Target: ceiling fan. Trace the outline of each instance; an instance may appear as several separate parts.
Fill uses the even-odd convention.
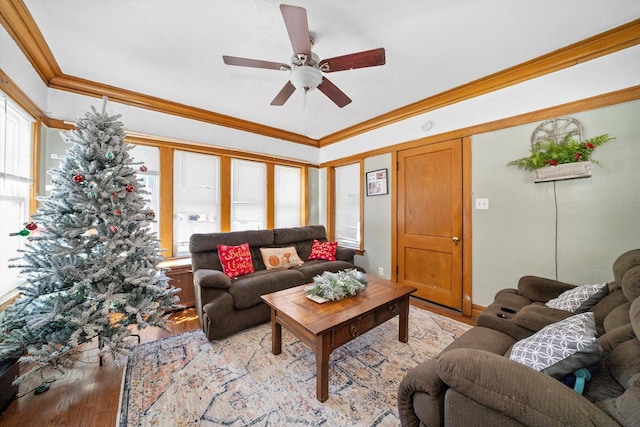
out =
[[[333,72],[381,65],[385,65],[385,49],[381,48],[320,60],[318,56],[311,51],[312,43],[309,31],[306,10],[301,7],[281,4],[280,7],[292,46],[293,52],[290,65],[288,64],[223,55],[224,64],[229,65],[289,71],[289,80],[272,101],[271,105],[282,106],[298,88],[305,93],[316,88],[322,92],[339,107],[343,107],[351,102],[350,98],[322,74]]]

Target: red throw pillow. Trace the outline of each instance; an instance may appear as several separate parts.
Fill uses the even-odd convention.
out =
[[[231,278],[233,278],[254,272],[249,244],[246,243],[238,246],[218,245],[217,246],[219,258],[223,268],[224,273]]]
[[[307,260],[323,259],[325,260],[336,261],[335,254],[337,246],[337,242],[321,242],[317,240],[314,240],[312,245],[310,254]]]

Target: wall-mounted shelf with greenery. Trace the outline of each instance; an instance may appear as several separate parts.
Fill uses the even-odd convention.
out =
[[[606,134],[602,135],[580,142],[574,138],[572,134],[567,134],[558,143],[551,138],[533,143],[530,156],[509,162],[506,166],[516,166],[522,169],[534,171],[534,178],[535,182],[586,177],[591,175],[591,163],[599,164],[592,156],[596,148],[615,139]]]

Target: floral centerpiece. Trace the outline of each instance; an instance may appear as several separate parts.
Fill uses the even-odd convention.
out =
[[[355,269],[348,269],[334,273],[328,271],[321,275],[314,277],[314,284],[306,288],[306,295],[315,301],[319,298],[324,300],[337,301],[349,296],[355,296],[367,287],[367,281],[361,273]]]
[[[549,139],[535,143],[530,151],[532,155],[509,162],[506,166],[516,166],[522,169],[529,170],[533,170],[547,166],[556,166],[560,164],[573,163],[583,161],[590,161],[597,164],[591,157],[596,148],[614,139],[607,134],[601,135],[587,140],[581,143],[575,140],[570,133],[559,142]]]

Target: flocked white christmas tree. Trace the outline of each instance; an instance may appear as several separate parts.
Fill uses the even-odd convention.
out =
[[[32,231],[21,259],[15,261],[27,283],[20,287],[21,297],[8,307],[0,323],[0,360],[19,356],[23,370],[19,380],[45,367],[63,368],[71,366],[78,346],[93,339],[100,340],[100,354],[110,354],[117,365],[130,346],[131,324],[141,328],[148,326],[162,326],[166,323],[169,309],[178,304],[177,289],[169,286],[165,271],[157,267],[162,258],[157,237],[148,227],[155,214],[145,208],[145,191],[137,177],[129,151],[133,146],[124,141],[124,128],[118,117],[107,114],[105,97],[102,112],[93,109],[77,121],[76,129],[62,135],[72,145],[58,167],[50,171],[52,188],[49,197],[39,197],[39,208],[25,228]]]

